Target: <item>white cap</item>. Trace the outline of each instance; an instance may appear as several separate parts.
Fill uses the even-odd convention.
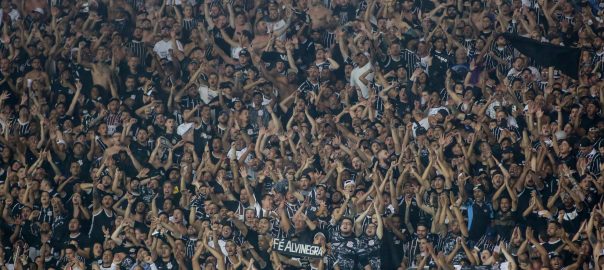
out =
[[[43,9],[39,7],[32,10],[35,12],[39,12],[37,13],[44,14],[45,13]]]

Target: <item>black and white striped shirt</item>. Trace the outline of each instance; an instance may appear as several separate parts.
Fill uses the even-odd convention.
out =
[[[474,39],[467,39],[461,38],[458,40],[466,49],[470,50],[475,48],[476,44],[476,40]]]
[[[491,49],[491,50],[496,56],[505,60],[505,63],[500,63],[495,59],[489,55],[486,55],[485,60],[487,62],[487,66],[491,68],[497,67],[500,71],[505,74],[509,69],[513,59],[514,53],[514,49],[510,46],[504,46],[503,48],[499,48],[495,43]]]
[[[298,88],[298,91],[303,92],[312,91],[316,94],[318,93],[320,85],[320,83],[317,83],[315,84],[308,80],[305,80],[303,83],[302,82]]]
[[[503,132],[503,129],[499,127],[494,127],[496,128],[491,129],[492,134],[496,137],[497,140],[499,140]],[[508,125],[508,126],[506,129],[515,134],[517,139],[521,137],[521,134],[519,130],[514,126],[512,126]]]
[[[180,105],[182,110],[186,109],[188,110],[192,109],[198,105],[203,104],[203,102],[201,98],[200,97],[196,97],[184,96],[181,100]]]
[[[420,58],[418,56],[415,52],[411,51],[408,49],[404,49],[401,53],[401,59],[406,69],[408,74],[412,74],[415,69],[421,62]]]
[[[104,143],[104,142],[101,138],[97,136],[96,138],[96,142],[100,149],[104,151],[105,150],[108,148],[108,145]]]
[[[602,72],[604,71],[604,51],[600,51],[602,52],[597,52],[593,54],[592,59],[592,65],[595,67],[597,64],[599,67],[599,71]]]
[[[192,258],[195,253],[196,242],[200,239],[190,238],[187,236],[183,236],[182,239],[184,243],[185,247],[185,255]]]
[[[336,41],[336,34],[331,32],[325,31],[322,38],[322,44],[323,44],[325,48],[330,48]]]
[[[184,18],[182,23],[182,27],[185,31],[189,32],[193,29],[196,28],[198,22],[197,19],[193,18]]]
[[[600,153],[595,154],[592,158],[588,160],[587,168],[588,172],[589,172],[597,176],[599,176],[601,173],[601,165],[603,161],[604,163],[604,159]]]
[[[145,59],[148,52],[148,49],[144,42],[135,40],[133,40],[126,44],[126,46],[135,56],[139,57],[141,65],[145,66]]]
[[[22,136],[27,136],[30,134],[31,130],[30,121],[20,122],[22,121],[18,119],[20,118],[16,118],[12,121],[11,126],[11,133],[15,135]]]
[[[382,99],[383,98],[379,98],[379,95],[384,88],[383,86],[377,83],[373,82],[370,83],[371,88],[375,91],[375,95],[378,95],[378,99],[377,97],[375,103],[376,117],[377,119],[381,119],[383,115],[384,111],[384,103]]]
[[[117,112],[119,113],[110,113],[106,116],[104,120],[108,127],[108,133],[111,135],[115,132],[117,127],[120,125],[121,125],[121,113]]]

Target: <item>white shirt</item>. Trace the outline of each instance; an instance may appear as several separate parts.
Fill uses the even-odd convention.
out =
[[[276,22],[266,22],[267,28],[267,33],[273,32],[278,32],[280,31],[287,26],[287,23],[282,19]],[[276,38],[279,38],[280,40],[284,40],[286,36],[286,34],[284,33],[280,36]]]
[[[18,11],[19,10],[13,9],[9,11],[8,14],[12,22],[13,22],[19,19],[20,17],[20,15]],[[0,25],[2,25],[4,13],[4,10],[2,9],[0,9]]]
[[[172,50],[172,42],[171,40],[165,41],[166,40],[161,40],[155,44],[153,50],[154,52],[158,54],[160,58],[165,59],[172,61],[172,58],[170,54],[170,50]],[[176,42],[177,46],[177,49],[182,52],[184,51],[182,44],[177,40]]]
[[[369,90],[368,86],[363,83],[360,78],[364,73],[372,68],[372,66],[370,62],[367,63],[367,64],[362,67],[356,67],[351,71],[350,85],[357,88],[359,93],[357,93],[365,99],[369,99]],[[369,80],[373,79],[373,73],[371,73],[366,77],[368,81]]]
[[[201,85],[198,89],[198,91],[200,95],[200,97],[205,104],[209,104],[211,100],[218,96],[218,92],[215,91],[211,89],[207,86],[205,85]]]
[[[238,60],[239,58],[239,54],[242,49],[243,51],[243,47],[231,47],[231,58]]]
[[[416,123],[413,123],[413,128],[412,126],[413,132],[413,136],[416,137],[416,131],[420,126],[427,130],[430,128],[430,123],[429,125],[428,117],[425,117],[425,118]],[[419,126],[418,124],[419,122]]]

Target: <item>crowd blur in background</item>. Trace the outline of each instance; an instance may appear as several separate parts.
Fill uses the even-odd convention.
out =
[[[602,269],[604,250],[604,177],[601,173],[604,152],[602,106],[604,102],[604,3],[599,0],[445,0],[214,0],[1,0],[0,9],[0,270],[47,269],[75,270],[324,269]],[[567,74],[517,52],[503,33],[581,50],[579,74]],[[273,246],[275,239],[321,247],[321,257],[287,255]]]

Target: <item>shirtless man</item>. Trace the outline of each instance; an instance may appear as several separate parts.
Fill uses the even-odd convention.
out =
[[[307,0],[309,8],[307,12],[311,18],[312,26],[310,27],[314,30],[315,29],[319,29],[325,26],[327,22],[328,18],[331,18],[331,10],[324,6],[321,0]],[[306,1],[301,1],[300,5],[305,5],[301,3]]]
[[[471,1],[471,11],[470,20],[472,25],[479,31],[483,31],[489,25],[486,25],[486,20],[485,22],[484,17],[488,15],[488,11],[483,9],[481,1],[475,0]]]
[[[48,74],[44,71],[43,72],[41,60],[40,58],[33,58],[31,61],[32,70],[25,75],[24,80],[25,78],[24,83],[27,83],[26,87],[31,87],[31,84],[33,84],[33,81],[37,81],[41,83],[44,89],[49,89],[50,85],[50,82]]]
[[[85,43],[80,42],[77,57],[77,62],[81,65],[91,70],[93,80],[93,84],[102,86],[105,90],[110,89],[112,97],[119,98],[116,88],[112,79],[113,72],[110,65],[110,61],[107,61],[109,55],[106,48],[103,46],[99,46],[96,51],[96,55],[91,63],[83,59],[83,51],[86,50]]]

